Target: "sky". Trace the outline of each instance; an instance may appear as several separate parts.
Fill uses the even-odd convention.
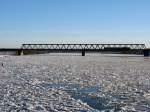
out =
[[[13,47],[21,47],[21,44],[26,43],[100,43],[98,44],[105,43],[145,43],[148,47],[150,43],[150,0],[0,0],[0,48]]]

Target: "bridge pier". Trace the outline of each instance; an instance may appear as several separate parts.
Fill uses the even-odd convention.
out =
[[[82,56],[85,56],[85,51],[82,51]]]
[[[144,49],[144,55],[145,57],[149,57],[150,55],[150,49]]]
[[[17,53],[17,55],[21,56],[19,55],[24,55],[23,50],[18,50]]]

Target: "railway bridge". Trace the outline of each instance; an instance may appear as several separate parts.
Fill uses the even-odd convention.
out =
[[[65,52],[63,53],[70,52],[81,52],[83,57],[84,55],[85,57],[85,52],[107,52],[105,51],[114,52],[124,52],[128,53],[129,51],[136,52],[141,52],[146,48],[145,44],[22,44],[21,49],[20,49],[18,54],[20,55],[21,54],[32,54],[41,53],[58,52]]]
[[[147,49],[145,45],[146,44],[21,44],[23,45],[19,48],[0,48],[0,53],[5,54],[9,53],[12,54],[23,55],[32,54],[36,54],[53,53],[70,53],[77,52],[82,53],[82,56],[85,56],[85,53],[88,52],[101,52],[99,53],[108,52],[118,53],[135,54],[143,54],[143,52],[145,56],[150,56],[150,49]]]

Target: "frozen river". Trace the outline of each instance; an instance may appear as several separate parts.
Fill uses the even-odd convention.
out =
[[[88,54],[84,57],[80,56],[80,54],[46,54],[48,55],[14,56],[0,56],[0,112],[66,112],[150,112],[150,58],[145,58],[142,56],[134,55],[130,55],[92,54]]]

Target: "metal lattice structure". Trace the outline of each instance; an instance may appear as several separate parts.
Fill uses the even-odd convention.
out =
[[[50,50],[102,50],[106,48],[123,48],[138,49],[144,49],[146,48],[145,44],[22,44],[21,50],[22,49],[28,49],[35,50],[33,49],[39,50],[37,49]]]

